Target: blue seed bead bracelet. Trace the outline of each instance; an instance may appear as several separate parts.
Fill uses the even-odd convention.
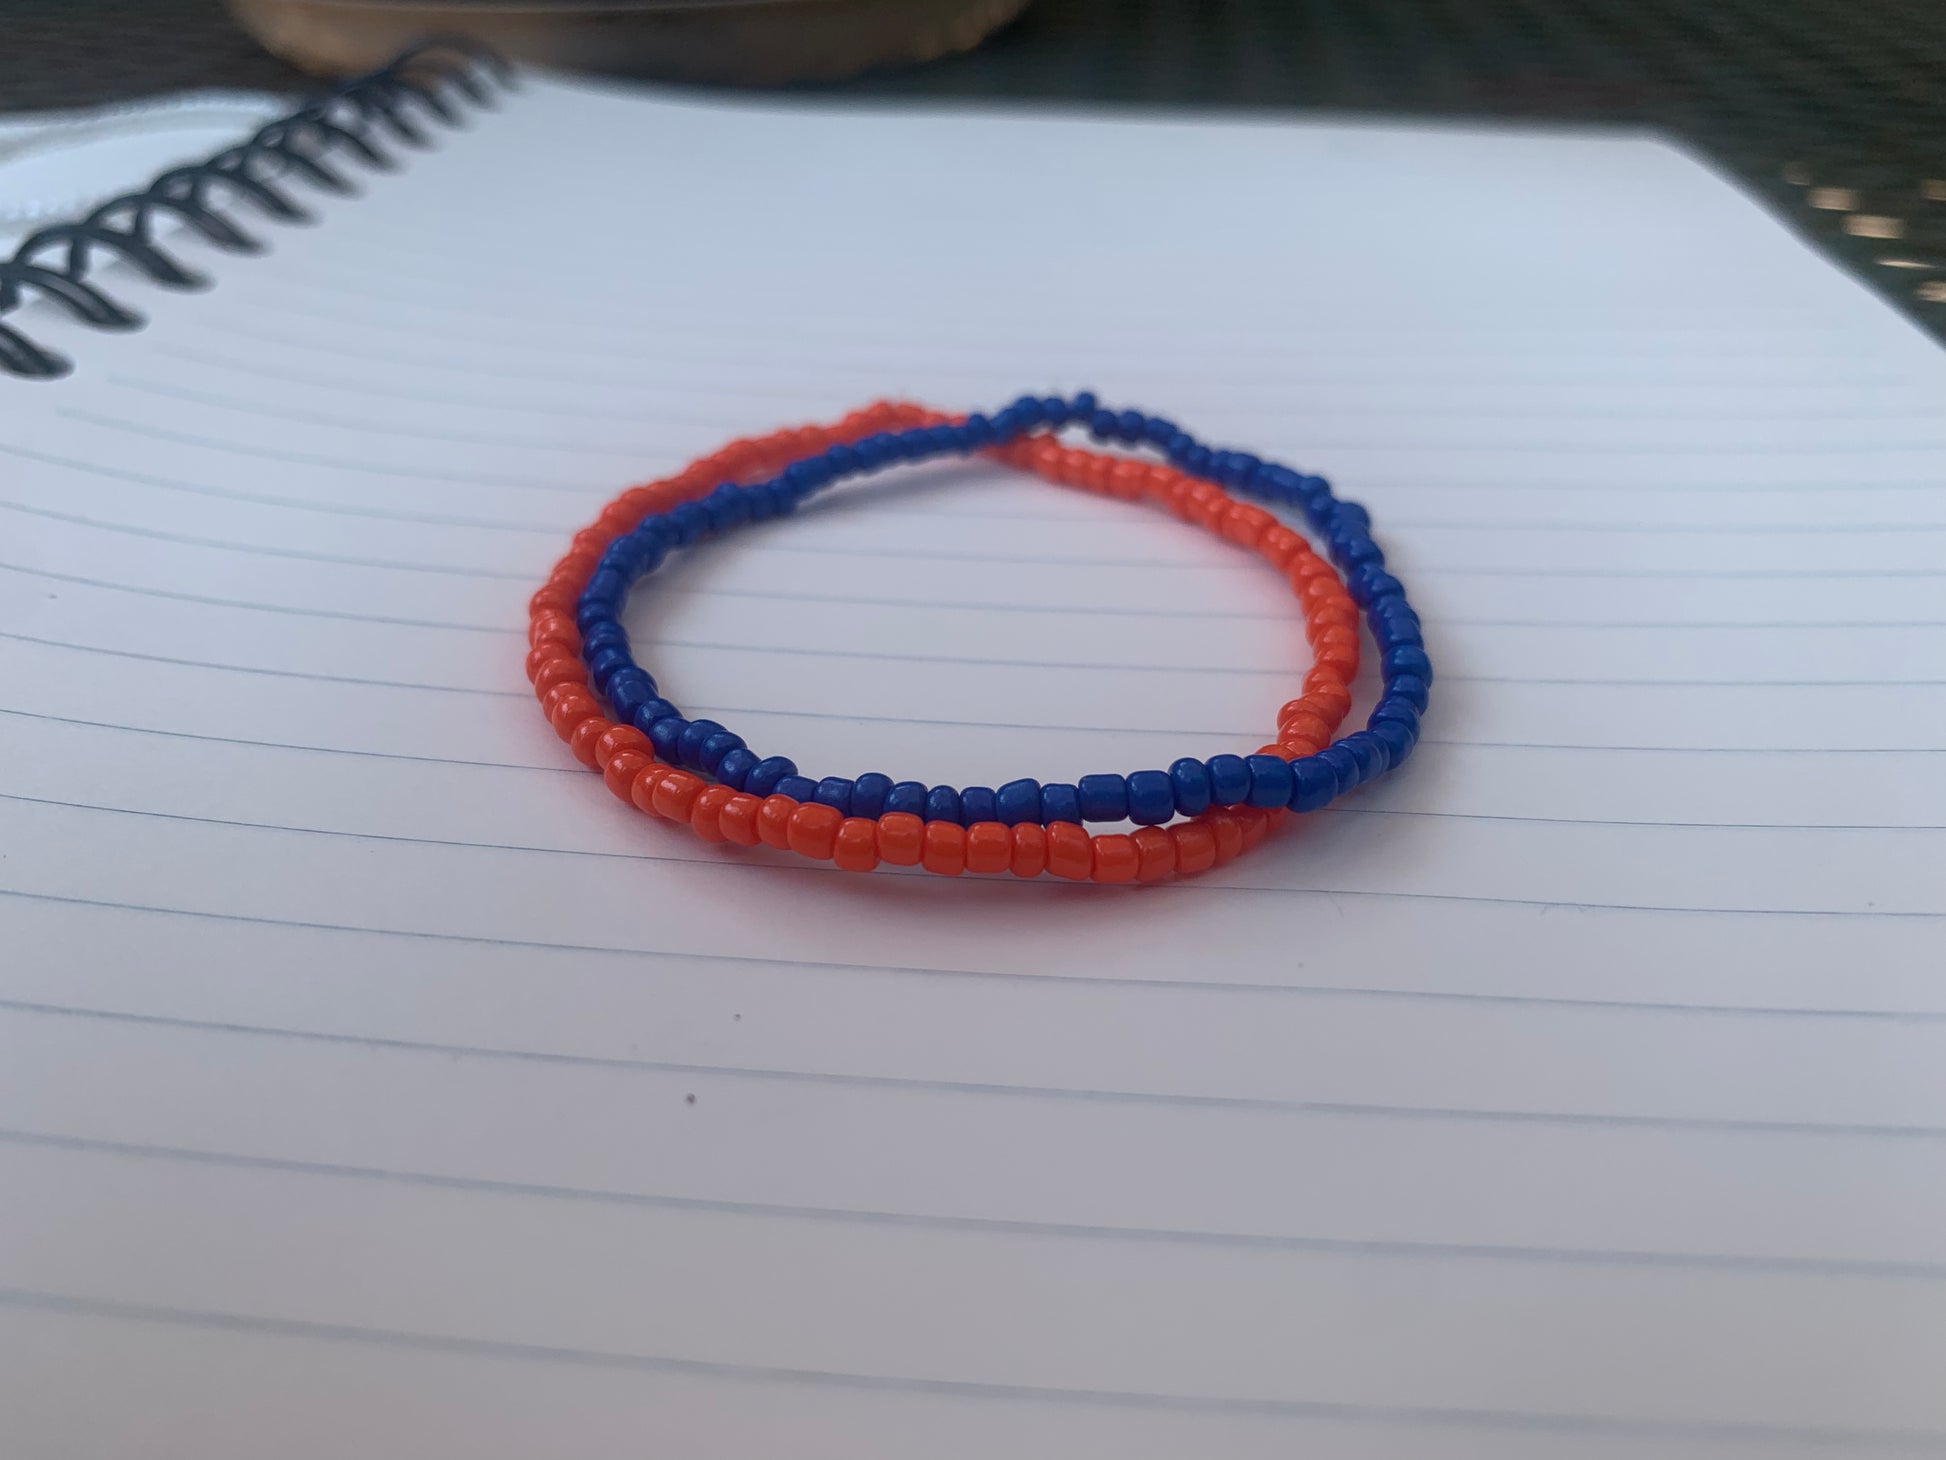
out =
[[[1215,806],[1283,807],[1312,811],[1407,760],[1417,740],[1433,677],[1418,617],[1372,536],[1366,509],[1335,498],[1325,480],[1239,451],[1210,448],[1165,418],[1101,407],[1089,392],[1071,398],[1023,396],[992,415],[878,433],[805,456],[767,480],[748,485],[724,484],[706,496],[649,517],[608,546],[577,602],[575,619],[590,680],[622,721],[646,733],[660,760],[695,770],[739,791],[831,806],[845,816],[875,818],[894,811],[950,823],[1163,822]],[[1267,753],[1178,759],[1167,771],[1085,775],[1070,785],[1016,780],[998,788],[933,786],[880,774],[812,779],[785,756],[760,756],[739,735],[711,719],[688,720],[635,661],[618,615],[632,583],[662,564],[671,551],[785,513],[843,478],[937,457],[1004,450],[1029,432],[1081,424],[1099,441],[1157,448],[1170,465],[1186,475],[1297,511],[1328,548],[1379,649],[1383,689],[1365,727],[1295,761]]]

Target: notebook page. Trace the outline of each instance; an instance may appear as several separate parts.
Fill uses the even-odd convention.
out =
[[[216,261],[207,294],[139,297],[151,327],[112,338],[30,323],[81,363],[59,384],[0,386],[0,927],[0,1371],[13,1455],[655,1454],[1584,1457],[1946,1451],[1946,992],[1938,978],[1946,865],[1946,372],[1935,349],[1690,159],[1642,136],[713,104],[531,77],[518,96],[253,259]],[[896,393],[963,409],[1083,385],[1327,475],[1359,502],[1424,614],[1441,679],[1410,766],[1213,876],[1134,890],[834,871],[700,844],[623,809],[551,737],[521,677],[523,602],[569,534],[615,491],[740,435]],[[1308,661],[1277,578],[1177,523],[970,464],[886,474],[660,572],[629,609],[635,641],[673,698],[822,773],[992,784],[1256,747]]]

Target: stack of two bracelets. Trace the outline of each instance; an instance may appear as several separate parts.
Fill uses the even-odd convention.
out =
[[[1024,396],[991,415],[950,416],[908,403],[879,402],[835,422],[735,441],[671,477],[624,491],[574,541],[532,601],[527,670],[548,721],[581,762],[600,771],[614,795],[649,815],[686,826],[707,842],[772,847],[854,872],[891,865],[950,875],[980,873],[1112,883],[1149,881],[1216,868],[1255,846],[1292,814],[1313,812],[1403,763],[1415,747],[1433,676],[1418,618],[1372,537],[1367,512],[1334,496],[1325,480],[1240,452],[1207,447],[1165,418],[1104,408],[1085,391],[1071,398]],[[1254,753],[1178,759],[1166,769],[1084,775],[1070,784],[1018,779],[997,787],[929,785],[877,773],[809,778],[787,757],[761,754],[719,722],[686,718],[635,660],[619,616],[630,587],[674,553],[741,526],[788,514],[809,497],[845,478],[904,463],[974,453],[1067,487],[1161,508],[1261,557],[1292,586],[1314,656],[1297,694],[1277,711],[1275,737]],[[1382,686],[1364,727],[1340,737],[1361,655],[1360,616],[1378,652]],[[1149,455],[1067,446],[1055,433],[1072,424],[1113,445],[1149,448]],[[1293,510],[1320,540],[1328,557],[1278,516],[1244,496]],[[1133,823],[1134,830],[1090,833],[1087,823]]]

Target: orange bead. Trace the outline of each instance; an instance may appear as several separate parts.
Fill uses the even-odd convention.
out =
[[[1278,754],[1288,760],[1294,760],[1318,753],[1332,743],[1329,736],[1320,737],[1294,733],[1287,733],[1280,736]]]
[[[643,812],[658,815],[653,804],[654,791],[662,776],[674,768],[652,761],[636,772],[628,786],[628,799]]]
[[[578,660],[578,648],[558,638],[547,638],[536,643],[529,651],[525,659],[525,671],[531,683],[535,682],[543,666],[554,659]]]
[[[1262,842],[1269,828],[1269,822],[1266,813],[1262,809],[1251,807],[1238,807],[1233,809],[1240,825],[1242,851],[1246,852],[1253,849]]]
[[[1116,459],[1110,474],[1110,488],[1112,495],[1123,500],[1135,500],[1142,495],[1147,471],[1147,464],[1132,458]]]
[[[1243,850],[1242,828],[1238,818],[1228,809],[1206,812],[1205,822],[1212,834],[1215,845],[1215,865],[1222,866],[1235,859]]]
[[[1010,826],[996,821],[976,822],[966,829],[965,848],[965,866],[967,871],[977,873],[996,873],[1008,871],[1012,860],[1013,848]]]
[[[571,737],[576,726],[589,717],[600,715],[599,708],[585,690],[578,690],[572,694],[563,694],[554,702],[555,706],[549,713],[549,719],[558,736],[565,741]]]
[[[1018,823],[1011,828],[1011,852],[1010,869],[1015,876],[1029,878],[1040,875],[1047,868],[1048,844],[1046,828],[1036,823]]]
[[[653,756],[636,751],[623,750],[610,757],[603,769],[604,782],[613,795],[625,802],[631,802],[631,789],[635,776],[642,770],[653,763]]]
[[[656,781],[651,798],[654,811],[666,819],[677,822],[688,822],[695,801],[708,784],[698,776],[680,769],[670,769]]]
[[[1350,710],[1351,697],[1343,675],[1333,666],[1315,666],[1305,676],[1303,682],[1303,698],[1312,704],[1316,712],[1332,726],[1341,723]]]
[[[610,722],[598,714],[589,717],[576,724],[568,738],[568,744],[571,752],[582,764],[591,768],[598,768],[597,747],[600,738],[610,726]]]
[[[966,828],[956,823],[941,821],[932,821],[924,824],[923,865],[929,871],[937,874],[953,876],[959,875],[966,867]]]
[[[706,785],[696,797],[690,809],[689,824],[704,842],[718,843],[729,840],[721,825],[721,814],[726,804],[738,793],[731,787],[719,784]]]
[[[1286,760],[1296,759],[1296,754],[1283,741],[1261,745],[1255,753],[1274,756]]]
[[[564,655],[547,660],[538,667],[534,674],[533,683],[537,697],[558,684],[570,684],[585,685],[587,681],[587,669],[578,657]]]
[[[550,611],[534,615],[530,622],[529,637],[530,645],[537,644],[544,640],[553,639],[578,647],[580,642],[579,630],[571,613]]]
[[[1144,882],[1158,880],[1175,872],[1177,863],[1176,844],[1167,830],[1158,826],[1143,826],[1129,835],[1138,853],[1137,880]]]
[[[896,812],[881,816],[878,821],[878,851],[882,862],[896,866],[917,866],[923,857],[925,823],[916,815]]]
[[[757,825],[760,838],[763,844],[779,850],[788,850],[790,845],[789,829],[792,816],[800,803],[782,795],[771,795],[763,799],[757,815]]]
[[[1277,523],[1266,530],[1256,543],[1257,551],[1278,570],[1286,571],[1297,552],[1305,546],[1302,537],[1291,528],[1281,523]]]
[[[1358,647],[1355,643],[1327,642],[1314,649],[1314,666],[1332,669],[1346,682],[1356,675],[1359,663]]]
[[[1278,716],[1279,740],[1295,738],[1320,738],[1328,741],[1335,727],[1312,709],[1309,701],[1299,700],[1291,702]]]
[[[1236,503],[1227,510],[1220,524],[1223,536],[1244,547],[1255,547],[1266,531],[1276,523],[1276,519],[1263,509],[1248,503]]]
[[[652,747],[646,735],[632,725],[610,724],[596,744],[596,763],[605,767],[610,758],[624,749],[653,755]]]
[[[1316,627],[1335,626],[1356,630],[1359,622],[1359,615],[1355,604],[1348,598],[1326,600],[1307,610],[1307,622]]]
[[[747,793],[738,793],[724,803],[719,816],[719,824],[726,840],[736,845],[750,847],[759,845],[761,840],[757,820],[763,799]]]
[[[850,817],[843,820],[838,830],[834,845],[833,860],[840,869],[853,872],[867,872],[876,868],[879,862],[876,822],[868,818]]]
[[[818,860],[830,860],[833,855],[839,828],[845,818],[838,808],[820,803],[808,802],[799,804],[790,817],[787,832],[789,849],[801,855]]]
[[[1087,880],[1092,876],[1095,851],[1093,840],[1082,825],[1070,822],[1056,822],[1045,827],[1047,850],[1047,871],[1053,875],[1071,880]]]
[[[1192,820],[1168,828],[1168,832],[1175,844],[1177,872],[1182,875],[1192,875],[1209,869],[1216,864],[1216,838],[1207,824]]]
[[[1093,859],[1092,878],[1096,883],[1111,884],[1135,881],[1140,865],[1140,853],[1132,837],[1124,834],[1103,834],[1093,838]]]

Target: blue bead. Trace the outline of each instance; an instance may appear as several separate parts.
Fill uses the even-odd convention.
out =
[[[771,756],[760,761],[749,772],[745,779],[744,790],[755,796],[765,797],[775,792],[780,782],[797,774],[797,766],[789,757]]]
[[[1402,700],[1412,704],[1415,709],[1423,713],[1429,700],[1429,688],[1423,679],[1412,675],[1401,675],[1387,681],[1385,687],[1385,697]]]
[[[652,725],[665,719],[681,718],[677,707],[665,699],[659,698],[652,698],[637,708],[631,717],[637,728],[648,734]]]
[[[1009,404],[1008,409],[1016,413],[1025,426],[1031,427],[1041,425],[1046,417],[1040,398],[1030,395],[1022,395]]]
[[[1389,761],[1384,744],[1368,731],[1359,731],[1345,737],[1341,744],[1359,762],[1361,783],[1374,779],[1388,769]]]
[[[1124,410],[1116,415],[1117,436],[1123,441],[1129,443],[1136,443],[1145,439],[1147,422],[1142,413],[1134,410]]]
[[[1420,721],[1420,714],[1408,701],[1391,698],[1382,698],[1371,712],[1368,723],[1373,724],[1383,721],[1396,721],[1409,727],[1416,736]]]
[[[1105,409],[1097,409],[1087,419],[1086,423],[1090,434],[1098,439],[1113,440],[1119,432],[1119,420],[1116,413]]]
[[[1404,675],[1416,676],[1429,687],[1434,681],[1432,666],[1429,658],[1422,648],[1414,646],[1402,646],[1387,650],[1381,658],[1381,669],[1385,678],[1389,679]]]
[[[1341,742],[1328,747],[1313,758],[1329,768],[1336,779],[1334,796],[1341,796],[1358,785],[1362,776],[1360,763],[1355,755],[1345,748]]]
[[[1246,802],[1249,806],[1267,809],[1285,807],[1293,791],[1293,778],[1290,763],[1278,756],[1267,754],[1255,754],[1246,758],[1251,780]]]
[[[928,789],[923,783],[908,781],[895,784],[886,797],[883,814],[909,814],[924,817]]]
[[[851,797],[852,815],[875,819],[886,810],[886,799],[894,784],[889,777],[880,773],[870,772],[858,777],[854,784]]]
[[[1294,812],[1308,812],[1317,810],[1330,803],[1336,793],[1336,777],[1330,766],[1316,755],[1303,757],[1292,763],[1293,788],[1287,806]]]
[[[1067,424],[1070,416],[1070,409],[1067,401],[1059,396],[1041,397],[1039,403],[1043,420],[1050,428],[1058,428]]]
[[[1365,732],[1381,745],[1386,752],[1388,767],[1394,768],[1403,763],[1410,755],[1417,741],[1416,729],[1398,720],[1388,719],[1372,723]]]
[[[982,786],[969,786],[960,790],[961,819],[969,826],[979,822],[989,822],[999,820],[994,789]]]
[[[613,621],[616,606],[613,602],[591,599],[584,596],[577,604],[575,618],[577,629],[584,635],[599,625]]]
[[[669,536],[654,519],[650,519],[627,539],[637,575],[652,572],[666,559],[671,543]]]
[[[674,509],[666,516],[678,544],[689,545],[709,534],[713,526],[708,510],[698,502],[688,502]]]
[[[1251,780],[1249,767],[1242,757],[1231,754],[1223,754],[1209,758],[1207,765],[1210,782],[1212,803],[1220,807],[1243,803],[1247,799]]]
[[[589,655],[586,659],[589,675],[598,690],[607,695],[610,677],[616,672],[633,666],[633,662],[627,650],[609,645]]]
[[[1384,562],[1384,553],[1372,539],[1361,535],[1354,537],[1340,537],[1333,540],[1331,546],[1333,558],[1343,567],[1369,566],[1380,567]]]
[[[748,519],[748,508],[742,493],[734,487],[723,487],[710,494],[701,504],[707,513],[710,526],[713,532],[727,531]]]
[[[1172,763],[1169,773],[1173,785],[1176,808],[1184,817],[1197,815],[1210,808],[1212,793],[1208,768],[1204,762],[1193,757],[1184,757]]]
[[[659,759],[672,764],[678,762],[677,743],[681,736],[689,727],[689,723],[676,713],[654,720],[646,731]]]
[[[1100,773],[1082,776],[1077,783],[1081,821],[1118,822],[1128,818],[1127,781],[1119,774]]]
[[[1083,390],[1075,393],[1070,402],[1071,416],[1076,419],[1087,419],[1099,408],[1099,402],[1095,393],[1089,390]]]
[[[815,796],[818,783],[803,775],[791,775],[783,778],[778,782],[772,794],[785,796],[800,803],[811,801]]]
[[[1382,652],[1401,647],[1423,647],[1423,635],[1418,625],[1391,619],[1380,619],[1372,627],[1372,634]]]
[[[721,758],[715,773],[718,780],[736,790],[741,791],[745,789],[748,776],[761,759],[746,747],[740,746],[731,750]]]
[[[615,601],[626,589],[628,584],[620,573],[613,570],[600,570],[593,574],[583,591],[584,600],[590,598]]]
[[[709,719],[700,719],[690,723],[682,733],[677,745],[677,755],[680,763],[694,769],[701,768],[701,755],[704,744],[712,737],[724,731],[724,727]]]
[[[851,444],[865,471],[873,470],[894,459],[896,448],[885,433],[873,433]]]
[[[1403,586],[1395,577],[1375,567],[1361,566],[1346,572],[1346,586],[1355,602],[1362,606],[1368,605],[1377,598],[1402,593]]]
[[[1038,822],[1041,812],[1042,787],[1034,779],[1020,779],[1001,785],[996,794],[996,819],[1008,825]]]
[[[956,788],[946,785],[937,785],[929,789],[925,800],[924,819],[928,821],[940,821],[958,823],[962,821],[961,799]]]
[[[628,648],[629,643],[626,631],[618,622],[611,619],[592,625],[582,636],[582,649],[584,656],[591,656],[600,649],[610,647]]]
[[[818,803],[834,807],[847,816],[852,814],[852,797],[854,784],[848,777],[826,777],[818,783],[813,798]]]
[[[639,668],[624,668],[611,676],[605,693],[618,720],[633,721],[643,708],[651,704],[667,704],[656,699],[656,688],[650,676]]]
[[[741,736],[727,730],[720,730],[704,741],[698,756],[698,768],[706,774],[720,778],[720,769],[723,759],[734,751],[745,747]]]
[[[847,475],[855,473],[863,469],[864,464],[857,450],[849,444],[841,443],[828,449],[825,454],[825,458],[836,475]]]
[[[1175,437],[1181,433],[1179,427],[1174,423],[1158,416],[1150,416],[1145,421],[1143,435],[1148,442],[1157,446],[1165,446]]]
[[[1335,527],[1341,532],[1363,536],[1369,536],[1371,523],[1370,515],[1363,506],[1355,502],[1339,501],[1332,518]]]
[[[1072,783],[1045,784],[1041,789],[1041,801],[1040,820],[1048,825],[1057,822],[1079,823],[1081,819],[1078,788]]]
[[[1129,821],[1143,825],[1154,825],[1168,822],[1176,811],[1174,784],[1169,774],[1159,770],[1145,770],[1131,773],[1126,779],[1126,795]]]

